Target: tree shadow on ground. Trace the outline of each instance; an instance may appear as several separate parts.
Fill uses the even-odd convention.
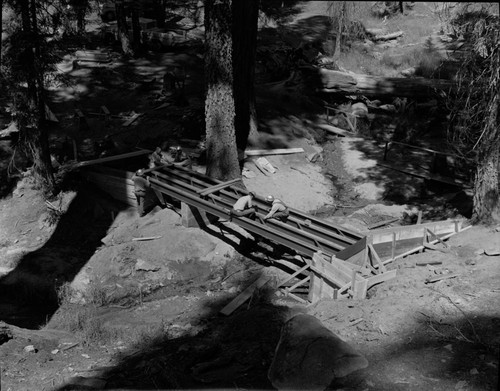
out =
[[[117,203],[89,184],[77,185],[77,194],[66,211],[57,222],[57,226],[48,241],[41,247],[33,251],[24,251],[19,253],[21,258],[17,261],[14,269],[6,275],[0,278],[0,320],[21,327],[35,329],[45,324],[59,307],[58,290],[66,283],[70,283],[92,256],[98,247],[102,245],[101,240],[113,222],[112,216],[126,206]]]
[[[196,316],[190,320],[190,325],[203,329],[199,332],[193,331],[177,332],[168,325],[163,325],[154,337],[142,340],[116,356],[115,363],[110,367],[94,369],[100,373],[94,379],[107,382],[103,389],[135,389],[142,390],[165,389],[273,389],[267,377],[284,322],[296,313],[307,312],[306,308],[301,306],[291,307],[272,304],[273,289],[265,287],[254,292],[250,299],[226,317],[219,312],[233,297],[209,299],[203,304],[208,311],[202,316]],[[327,389],[365,390],[368,386],[373,390],[424,389],[446,390],[454,387],[460,380],[477,387],[485,386],[493,390],[497,368],[490,363],[498,358],[498,336],[494,333],[499,324],[500,318],[481,315],[473,318],[474,330],[467,316],[450,317],[436,319],[433,328],[429,327],[428,320],[417,320],[407,335],[401,335],[398,341],[382,345],[368,344],[358,341],[357,349],[368,358],[370,364],[368,368],[356,372],[342,379],[335,379]],[[240,281],[241,286],[248,286],[263,274],[257,273]],[[79,389],[75,378],[72,384],[61,386],[58,391]]]
[[[233,297],[224,295],[224,299],[207,299],[203,316],[195,316],[189,323],[203,330],[198,333],[185,332],[179,333],[166,324],[153,338],[139,341],[127,351],[121,352],[114,367],[99,376],[106,379],[106,389],[200,389],[251,388],[268,389],[272,388],[267,378],[267,372],[276,344],[279,339],[281,326],[290,312],[290,308],[272,305],[270,297],[274,291],[263,288],[254,292],[249,300],[229,316],[222,316],[219,312]],[[238,282],[242,286],[247,286],[262,275],[258,272]],[[79,387],[67,385],[58,390],[71,390]]]

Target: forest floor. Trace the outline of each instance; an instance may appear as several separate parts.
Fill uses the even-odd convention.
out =
[[[38,390],[103,389],[127,390],[188,389],[272,389],[267,374],[284,321],[299,311],[316,316],[329,329],[367,357],[370,366],[332,383],[328,389],[357,390],[495,390],[498,386],[500,329],[499,287],[500,255],[487,255],[500,248],[500,232],[494,227],[474,226],[448,239],[449,252],[425,250],[388,264],[388,269],[397,269],[397,277],[369,290],[366,300],[324,300],[306,307],[265,287],[228,317],[219,314],[220,309],[263,274],[279,278],[283,273],[264,249],[248,249],[220,228],[183,228],[178,213],[170,209],[157,209],[140,219],[134,209],[120,205],[90,186],[81,186],[76,176],[49,208],[26,176],[0,200],[0,320],[22,328],[14,329],[14,337],[0,345],[0,381],[4,391]],[[371,222],[423,211],[423,222],[463,216],[465,192],[442,187],[426,188],[424,182],[377,166],[384,148],[367,136],[337,138],[320,131],[317,124],[324,122],[322,110],[283,83],[260,85],[256,92],[261,131],[252,148],[303,147],[307,153],[266,157],[278,172],[264,176],[249,159],[244,166],[254,174],[243,183],[260,195],[274,194],[291,206],[348,228],[365,231]],[[53,89],[53,110],[61,121],[52,141],[59,144],[66,134],[84,145],[87,138],[101,139],[109,133],[123,151],[199,137],[203,107],[202,60],[195,50],[152,54],[146,59],[122,61],[117,54],[107,66],[73,68],[63,73],[72,83]],[[162,96],[160,79],[166,64],[182,64],[189,69],[185,92],[189,105],[182,106]],[[96,117],[89,118],[89,129],[82,134],[74,125],[74,108],[95,112],[103,103],[114,114],[146,113],[127,129],[121,126],[123,119],[112,119],[108,124]],[[426,278],[449,273],[453,277],[428,284]],[[306,159],[306,154],[321,151],[315,164]],[[134,237],[162,237],[152,241],[133,241]],[[2,156],[8,161],[12,151],[5,145]],[[166,101],[168,107],[154,110]]]

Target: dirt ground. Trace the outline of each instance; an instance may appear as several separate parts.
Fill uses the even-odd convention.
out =
[[[396,269],[398,277],[370,289],[366,300],[323,300],[307,307],[265,286],[228,317],[218,311],[263,274],[281,279],[284,274],[265,250],[250,248],[242,239],[246,233],[231,223],[202,229],[183,227],[176,210],[157,208],[141,219],[135,210],[120,204],[71,175],[62,193],[48,205],[26,176],[11,189],[3,189],[0,204],[0,320],[19,327],[9,341],[0,341],[0,369],[2,390],[137,389],[273,389],[267,375],[284,321],[297,312],[309,313],[367,357],[370,366],[332,383],[329,390],[498,390],[500,309],[499,302],[500,258],[493,250],[500,249],[500,232],[494,227],[474,226],[448,239],[449,252],[425,250],[388,264],[389,270]],[[293,207],[358,231],[366,231],[369,223],[423,211],[423,222],[465,216],[463,202],[470,194],[454,189],[429,187],[422,181],[376,166],[384,149],[368,136],[337,138],[318,129],[324,118],[321,109],[283,84],[259,85],[257,91],[261,133],[251,146],[272,148],[303,147],[306,153],[266,156],[278,172],[264,175],[249,158],[244,166],[254,175],[243,180],[247,188],[263,196],[272,193]],[[202,59],[193,51],[151,54],[147,59],[122,61],[115,55],[107,66],[73,68],[71,55],[63,61],[61,74],[72,82],[53,87],[53,110],[61,121],[51,141],[61,144],[68,135],[84,147],[86,139],[112,135],[116,151],[149,148],[170,140],[199,138],[203,108]],[[166,64],[182,64],[190,69],[185,92],[188,106],[161,95],[161,79]],[[74,108],[95,112],[103,104],[121,118],[108,121],[88,116],[90,128],[82,133],[74,124]],[[120,126],[131,113],[146,113],[127,129]],[[426,278],[449,273],[452,278],[426,284]],[[2,160],[12,152],[6,144],[2,144]],[[306,157],[318,153],[314,164]],[[132,240],[145,237],[157,237],[149,241]],[[417,266],[424,261],[437,265]],[[155,110],[164,102],[169,106]]]

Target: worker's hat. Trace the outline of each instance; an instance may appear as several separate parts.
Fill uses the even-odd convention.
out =
[[[136,171],[136,173],[138,176],[142,176],[144,174],[144,170],[142,169],[140,169]]]
[[[255,192],[251,191],[248,193],[248,194],[252,196],[254,199],[256,196]]]
[[[274,197],[272,195],[268,195],[266,198],[267,203],[268,202],[272,202],[274,201]]]

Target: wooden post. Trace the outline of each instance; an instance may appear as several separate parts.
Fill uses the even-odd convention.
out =
[[[101,109],[104,114],[105,124],[105,126],[109,126],[110,124],[111,116],[110,112],[107,107],[103,105],[102,107],[101,105]]]
[[[87,131],[89,128],[86,118],[82,111],[78,109],[75,110],[76,115],[75,117],[78,123],[78,127],[80,132]]]
[[[416,221],[417,226],[419,224],[421,224],[422,216],[422,211],[419,211],[418,214],[417,223]]]
[[[390,142],[386,142],[384,150],[384,155],[383,160],[386,161],[387,159],[388,149],[389,151],[389,146]]]
[[[76,162],[78,161],[77,146],[76,142],[73,138],[72,140],[73,149],[74,161]]]
[[[396,246],[396,232],[393,232],[392,235],[391,255],[391,259],[394,259]]]

